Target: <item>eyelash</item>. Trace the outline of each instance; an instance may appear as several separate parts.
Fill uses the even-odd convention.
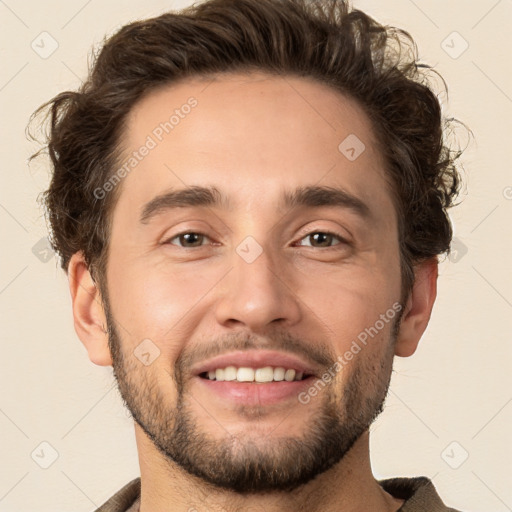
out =
[[[338,239],[341,242],[332,246],[326,247],[321,247],[316,249],[331,249],[336,247],[339,245],[351,245],[342,235],[333,231],[327,230],[318,230],[307,233],[298,240],[300,241],[312,235],[319,233],[332,236]],[[208,236],[200,232],[194,231],[185,231],[175,235],[163,242],[163,244],[176,245],[171,243],[171,241],[184,235],[191,234],[203,236],[209,238]],[[203,245],[195,247],[184,247],[177,245],[181,249],[199,249],[205,246]]]

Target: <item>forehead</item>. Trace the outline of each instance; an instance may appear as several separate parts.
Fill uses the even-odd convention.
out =
[[[313,79],[273,76],[262,73],[217,75],[214,79],[190,79],[152,91],[134,106],[127,118],[121,140],[123,151],[119,168],[124,167],[120,198],[113,216],[128,216],[135,223],[146,202],[165,191],[196,185],[214,185],[228,196],[230,206],[239,210],[275,204],[284,190],[309,185],[341,186],[347,191],[374,204],[377,209],[389,209],[391,201],[382,159],[368,116],[354,100]]]

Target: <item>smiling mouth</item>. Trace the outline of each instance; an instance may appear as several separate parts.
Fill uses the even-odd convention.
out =
[[[212,381],[226,381],[265,384],[263,383],[303,381],[312,375],[302,371],[298,371],[292,368],[276,367],[267,366],[258,368],[229,366],[224,368],[219,368],[205,372],[200,373],[199,377]]]

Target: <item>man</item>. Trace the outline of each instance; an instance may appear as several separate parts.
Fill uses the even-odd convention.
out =
[[[139,512],[182,511],[449,511],[427,477],[376,480],[371,473],[368,429],[383,408],[395,356],[413,355],[430,317],[436,295],[438,256],[448,251],[452,234],[447,212],[460,187],[455,155],[443,143],[443,121],[438,100],[420,75],[410,35],[381,25],[341,0],[212,0],[180,12],[126,25],[105,43],[86,82],[78,92],[64,92],[49,102],[51,123],[48,145],[53,167],[52,181],[45,197],[54,246],[69,277],[75,328],[95,365],[112,365],[122,397],[133,418],[142,477],[129,483],[98,510]]]

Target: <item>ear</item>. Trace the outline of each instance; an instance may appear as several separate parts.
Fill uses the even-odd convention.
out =
[[[108,336],[106,332],[106,317],[104,313],[103,304],[100,292],[93,280],[82,253],[77,251],[71,258],[68,267],[68,276],[71,295],[75,330],[78,336],[84,345],[92,362],[101,366],[112,366],[112,361],[108,344]]]
[[[395,346],[395,355],[405,357],[411,356],[416,350],[419,342],[428,324],[437,293],[438,262],[436,258],[432,258],[415,266],[415,281],[409,297],[403,314],[399,332]]]

